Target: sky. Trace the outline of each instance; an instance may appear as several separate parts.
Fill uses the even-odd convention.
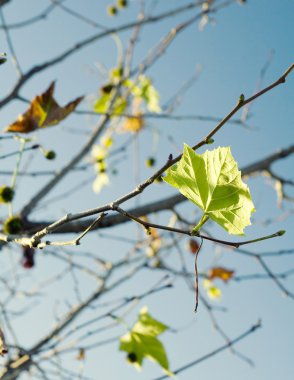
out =
[[[163,107],[192,76],[197,71],[198,77],[182,97],[175,111],[175,115],[198,115],[222,118],[234,107],[241,93],[248,97],[258,89],[262,69],[269,63],[261,84],[262,88],[276,80],[293,62],[293,0],[249,0],[243,5],[236,3],[216,13],[201,32],[198,23],[194,23],[179,35],[158,61],[147,71],[160,95],[160,103]],[[218,305],[228,310],[217,314],[218,322],[232,339],[261,319],[263,327],[236,346],[240,352],[254,360],[254,367],[226,351],[180,374],[179,379],[201,378],[206,380],[245,379],[273,380],[278,377],[289,380],[293,377],[293,300],[283,297],[274,282],[269,280],[250,280],[221,285],[223,297]],[[95,171],[73,172],[48,196],[47,200],[64,193],[81,181],[87,180],[88,184],[82,190],[53,203],[44,202],[32,215],[33,220],[56,220],[68,212],[77,212],[109,202],[134,188],[136,184],[149,176],[153,172],[143,164],[146,157],[155,156],[158,166],[164,163],[170,153],[179,154],[185,142],[191,145],[202,139],[216,123],[196,120],[168,120],[149,118],[145,128],[131,148],[130,155],[121,155],[121,162],[116,163],[119,174],[112,177],[112,184],[97,194],[92,193],[91,181]],[[234,124],[228,124],[216,135],[213,147],[230,146],[233,155],[241,168],[293,143],[294,100],[294,76],[290,75],[286,82],[258,99],[251,105],[247,128]],[[180,332],[167,332],[162,336],[169,358],[171,369],[175,369],[221,346],[225,342],[214,329],[205,308],[200,304],[197,315],[193,314],[194,296],[183,281],[177,279],[172,290],[164,291],[147,298],[127,318],[131,325],[140,307],[146,303],[153,316]],[[105,82],[104,72],[116,66],[118,53],[114,38],[108,37],[81,49],[64,61],[37,75],[23,86],[20,95],[29,100],[44,91],[52,81],[56,80],[56,98],[61,105],[81,95],[87,95],[79,110],[92,110],[93,102],[99,95],[99,89]],[[34,65],[41,64],[94,33],[98,30],[57,8],[45,19],[23,28],[12,29],[10,37],[24,74]],[[248,181],[256,209],[253,226],[246,229],[246,238],[253,238],[282,230],[288,231],[283,237],[257,244],[247,248],[256,253],[293,248],[293,206],[286,202],[279,209],[273,185],[268,179],[257,177]],[[38,141],[47,149],[55,149],[58,158],[52,162],[44,160],[40,153],[30,164],[30,170],[56,170],[67,162],[82,145],[98,120],[97,116],[88,116],[75,114],[57,126],[37,134]],[[28,347],[52,325],[55,311],[66,311],[66,302],[73,303],[73,280],[49,288],[46,301],[37,300],[35,311],[13,321],[17,336]],[[116,342],[87,354],[84,373],[95,379],[153,379],[161,375],[161,370],[156,364],[146,361],[141,374],[128,365]],[[115,27],[136,19],[139,1],[130,1],[128,8],[111,19],[105,9],[112,2],[93,0],[65,0],[65,4],[71,9],[108,27]],[[235,269],[237,274],[263,273],[259,265],[253,260],[232,251],[206,244],[199,258],[199,271],[205,271],[212,263]],[[134,67],[176,25],[195,13],[186,13],[142,28],[138,44],[134,51]],[[57,274],[63,268],[55,252],[47,254],[38,253],[36,268],[27,273],[20,266],[18,270],[24,284],[30,288],[43,279]],[[50,5],[51,1],[13,0],[2,9],[7,25],[14,24],[38,14]],[[96,251],[102,256],[118,259],[130,248],[130,244],[94,235],[87,238],[81,247],[74,247],[70,250]],[[136,275],[132,282],[123,284],[111,296],[111,300],[137,292],[145,292],[164,274],[144,271]],[[13,86],[17,77],[5,35],[1,29],[1,51],[7,52],[8,60],[1,68],[0,99],[4,98]],[[19,179],[14,209],[18,209],[45,183],[46,178]],[[137,200],[127,203],[128,207],[163,198],[174,193],[174,189],[162,184],[150,188]],[[25,102],[16,100],[1,109],[1,123],[4,128],[28,107]],[[146,1],[147,9],[156,14],[189,2],[173,0]],[[290,254],[266,261],[272,270],[283,271],[293,268],[293,260]],[[272,168],[293,181],[293,157],[276,163]],[[129,224],[110,230],[110,234],[136,238],[138,231],[136,226]],[[64,361],[72,370],[77,372],[81,365],[71,352]],[[0,142],[0,153],[4,154],[17,149],[14,141]],[[85,277],[80,279],[81,292],[85,295],[94,284]],[[16,157],[2,161],[1,170],[14,168]],[[174,249],[168,255],[170,265],[176,267],[180,264]],[[124,50],[132,31],[128,30],[119,34]],[[219,238],[228,238],[218,226],[209,230]],[[127,141],[128,135],[117,135],[115,142],[119,146]],[[15,309],[28,306],[26,299],[15,300]],[[9,267],[8,249],[1,261],[4,268]],[[187,253],[186,261],[189,268],[193,272],[193,257]],[[293,277],[284,282],[288,289],[294,289]],[[191,217],[191,208],[186,204],[180,209]],[[168,219],[164,213],[154,220],[162,223]],[[16,248],[13,261],[17,263],[21,252]],[[119,336],[125,333],[121,325],[116,331]],[[180,244],[184,247],[187,240],[179,238]],[[2,207],[1,218],[6,214]],[[282,217],[290,211],[288,218]],[[6,176],[2,181],[8,183]]]

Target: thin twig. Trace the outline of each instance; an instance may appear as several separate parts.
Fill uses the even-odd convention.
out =
[[[262,326],[259,320],[258,322],[251,327],[251,328],[232,340],[228,343],[214,350],[208,354],[205,355],[195,360],[180,367],[173,371],[173,374],[176,375],[192,367],[197,365],[203,361],[207,360],[208,359],[229,348],[245,338],[250,335]],[[162,380],[168,378],[168,375],[164,375],[155,379],[153,380]]]

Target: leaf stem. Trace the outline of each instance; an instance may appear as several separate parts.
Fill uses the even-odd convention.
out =
[[[198,232],[203,225],[209,220],[209,216],[205,213],[204,213],[201,218],[198,224],[193,228],[192,233],[193,234],[197,235],[198,233]]]
[[[19,170],[20,163],[21,161],[25,146],[26,142],[26,139],[22,139],[21,137],[20,142],[20,148],[16,164],[13,174],[11,182],[11,188],[13,189],[15,188],[16,180]]]
[[[17,176],[19,171],[20,164],[27,140],[22,138],[20,140],[20,148],[16,164],[12,177],[11,182],[11,186],[12,190],[14,190],[16,183]],[[9,216],[11,217],[13,214],[12,202],[10,202],[8,206],[9,208]]]

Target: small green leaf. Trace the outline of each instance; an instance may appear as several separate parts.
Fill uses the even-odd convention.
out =
[[[229,147],[220,147],[212,151],[207,151],[203,154],[199,155],[194,152],[189,146],[185,144],[183,156],[177,164],[167,170],[164,181],[176,188],[187,198],[203,210],[204,214],[199,225],[194,228],[196,232],[209,217],[231,234],[242,235],[245,227],[251,224],[250,219],[251,214],[255,211],[248,186],[242,182],[241,174],[233,157]]]
[[[117,67],[116,67],[110,71],[110,78],[114,83],[118,83],[121,79],[123,75],[123,67],[119,66]]]
[[[161,112],[161,109],[159,103],[159,94],[158,92],[152,84],[152,82],[150,78],[142,75],[140,75],[138,79],[138,85],[134,85],[132,89],[132,94],[136,97],[142,98],[145,102],[149,111],[152,112],[157,113]]]
[[[147,334],[155,337],[159,335],[169,328],[168,327],[168,326],[152,318],[150,314],[148,313],[148,309],[145,307],[141,309],[141,310],[138,317],[138,320],[133,327],[132,331],[138,333],[143,334]]]
[[[171,376],[173,372],[170,372],[167,356],[163,344],[158,340],[157,336],[164,332],[169,327],[154,319],[149,313],[146,307],[139,312],[138,320],[133,327],[131,331],[120,338],[120,350],[128,353],[127,360],[138,369],[140,369],[145,357],[159,364],[168,375]]]
[[[94,111],[98,113],[105,113],[109,111],[109,107],[111,100],[111,93],[106,93],[101,96],[96,102],[94,106]],[[115,115],[119,115],[123,113],[127,106],[127,100],[122,97],[117,97],[116,101],[114,103],[112,114]]]

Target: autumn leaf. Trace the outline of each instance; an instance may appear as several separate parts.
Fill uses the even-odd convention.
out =
[[[171,376],[173,372],[170,372],[167,356],[163,344],[158,340],[157,336],[164,332],[168,327],[162,323],[156,320],[148,313],[148,309],[144,306],[139,313],[138,320],[133,327],[132,330],[120,338],[120,351],[127,351],[127,360],[138,369],[141,369],[142,364],[145,357],[158,363],[169,376]]]
[[[136,133],[140,131],[143,128],[144,124],[144,120],[141,114],[138,114],[131,117],[127,117],[122,126],[122,130],[128,132]]]
[[[251,214],[255,211],[248,186],[241,180],[241,173],[238,169],[237,164],[232,155],[229,147],[220,147],[211,151],[207,151],[200,155],[194,152],[189,146],[185,144],[184,151],[181,159],[178,163],[167,170],[164,181],[176,188],[187,198],[203,210],[203,214],[201,220],[194,229],[196,233],[207,219],[211,219],[225,229],[228,233],[238,235],[244,235],[244,228],[252,223],[250,221]]]
[[[55,82],[52,82],[47,90],[42,94],[35,97],[31,103],[27,111],[23,114],[19,116],[17,120],[5,128],[5,132],[29,133],[35,130],[55,125],[62,121],[64,119],[71,113],[74,111],[78,104],[82,101],[83,97],[79,97],[69,103],[63,107],[60,107],[56,101],[53,96],[55,86]]]
[[[224,282],[228,282],[234,275],[235,272],[226,268],[222,267],[211,267],[208,273],[208,279],[211,280],[218,278],[224,281]]]
[[[142,99],[140,98],[136,98],[133,100],[132,107],[132,116],[126,117],[126,118],[122,124],[122,129],[121,127],[122,132],[127,132],[136,133],[140,132],[143,128],[145,124],[144,119],[142,115]]]

